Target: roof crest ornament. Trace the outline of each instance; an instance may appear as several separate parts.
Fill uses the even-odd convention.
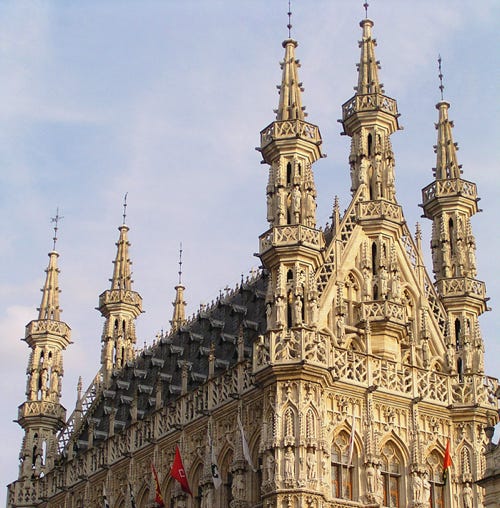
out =
[[[365,3],[363,5],[365,12],[365,18],[368,19],[368,11],[369,5],[368,1],[365,1]]]
[[[123,223],[121,224],[125,225],[126,223],[126,216],[127,200],[128,192],[126,192],[124,196],[123,205],[123,213],[122,218],[123,216]]]
[[[57,236],[58,226],[59,220],[63,219],[64,217],[59,215],[59,210],[57,206],[56,211],[56,216],[51,218],[51,223],[54,223],[54,226],[53,249],[51,250],[55,251],[57,241],[58,237]]]
[[[288,22],[287,26],[288,30],[288,38],[291,39],[291,31],[293,24],[292,26],[291,19],[292,14],[291,7],[291,0],[288,0],[288,13],[287,11],[288,18]]]
[[[182,242],[180,242],[179,253],[179,269],[178,273],[179,279],[179,285],[183,284],[182,283],[182,252],[183,254]]]
[[[441,101],[445,100],[444,99],[444,88],[445,88],[443,84],[442,64],[442,60],[441,55],[438,55],[438,65],[439,73],[438,75],[440,83],[439,89],[441,94]]]

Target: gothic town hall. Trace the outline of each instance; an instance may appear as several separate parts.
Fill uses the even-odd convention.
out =
[[[353,507],[474,508],[499,506],[481,482],[487,470],[488,432],[498,421],[498,381],[484,373],[484,346],[478,317],[487,310],[485,283],[477,279],[475,238],[471,218],[478,210],[478,191],[459,163],[448,102],[442,98],[436,105],[436,163],[421,196],[422,213],[432,224],[432,267],[424,267],[424,241],[419,227],[410,231],[397,198],[397,171],[390,136],[400,129],[397,100],[387,95],[380,80],[373,21],[366,16],[360,23],[358,72],[351,77],[356,90],[340,107],[343,132],[352,141],[344,165],[350,173],[351,200],[345,212],[334,202],[331,224],[317,224],[314,163],[323,156],[320,128],[305,116],[297,56],[298,44],[291,36],[284,41],[277,109],[260,133],[259,153],[268,171],[267,185],[262,191],[262,233],[257,240],[261,269],[187,320],[183,284],[178,282],[170,331],[163,333],[154,344],[138,352],[135,322],[143,309],[141,294],[132,286],[127,224],[121,224],[110,286],[99,297],[98,308],[103,318],[101,366],[89,387],[80,386],[75,410],[69,415],[60,402],[64,353],[71,342],[69,325],[60,318],[57,251],[51,250],[38,315],[26,325],[27,363],[26,397],[19,407],[17,421],[23,430],[18,478],[8,486],[8,508],[142,508],[160,506],[171,508],[330,508]],[[174,459],[182,459],[181,479],[172,477]],[[280,78],[269,70],[269,88]],[[356,44],[355,26],[351,43]]]

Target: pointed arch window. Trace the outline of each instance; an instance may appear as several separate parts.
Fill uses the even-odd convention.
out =
[[[403,465],[402,460],[394,443],[389,442],[381,449],[381,455],[382,463],[381,474],[383,482],[383,491],[384,505],[393,508],[398,508],[402,506],[400,497],[401,485],[401,476],[403,469]]]
[[[427,460],[427,466],[429,473],[428,481],[430,485],[430,493],[429,504],[430,508],[445,508],[444,497],[444,485],[442,477],[442,471],[443,457],[438,452],[434,451],[429,456]]]
[[[341,499],[354,500],[353,483],[354,477],[354,465],[348,465],[349,457],[349,437],[346,431],[342,431],[335,439],[332,445],[331,452],[331,467],[332,497]],[[352,456],[356,457],[356,450]]]

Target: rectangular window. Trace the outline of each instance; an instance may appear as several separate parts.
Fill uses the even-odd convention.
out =
[[[352,477],[354,468],[346,465],[332,462],[332,496],[335,498],[346,499],[353,500],[353,484]]]

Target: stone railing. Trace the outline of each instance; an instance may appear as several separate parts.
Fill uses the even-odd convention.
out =
[[[309,141],[318,145],[321,143],[321,138],[319,128],[312,124],[297,119],[293,120],[275,121],[261,131],[261,149],[273,141],[283,139],[300,138]]]
[[[485,283],[468,277],[459,277],[455,278],[438,280],[437,284],[438,290],[441,296],[444,297],[471,295],[482,299],[486,299],[486,290]]]
[[[422,190],[423,204],[424,206],[430,201],[435,198],[456,195],[462,195],[473,200],[477,200],[477,189],[476,184],[459,178],[453,179],[445,179],[434,181]]]
[[[50,320],[32,320],[26,327],[26,336],[31,335],[44,334],[44,333],[56,335],[60,337],[69,337],[70,333],[70,328],[66,323],[58,321]]]
[[[413,366],[361,352],[335,347],[327,335],[315,331],[295,330],[284,330],[280,332],[270,332],[254,344],[253,371],[257,373],[270,366],[305,363],[324,367],[336,380],[363,386],[376,386],[377,389],[424,400],[446,407],[451,405],[468,406],[477,404],[494,409],[499,405],[494,394],[498,388],[498,380],[478,375],[465,376],[464,382],[460,382],[458,377]]]
[[[389,320],[400,324],[404,324],[407,322],[405,308],[403,305],[391,301],[386,300],[382,301],[363,302],[358,306],[357,311],[358,322],[369,320],[374,321]]]
[[[113,289],[104,291],[99,297],[99,307],[107,304],[114,303],[125,303],[136,306],[142,307],[142,299],[140,295],[136,292],[131,290],[117,289]]]
[[[375,111],[379,110],[394,115],[398,115],[397,104],[396,100],[379,93],[374,93],[372,94],[364,94],[356,95],[342,105],[343,121],[347,119],[357,112],[368,111]]]
[[[300,244],[318,249],[322,248],[323,244],[323,239],[322,232],[302,225],[285,225],[274,227],[259,237],[260,247],[260,254],[264,253],[272,247],[279,247]]]
[[[384,200],[377,200],[375,201],[363,201],[358,204],[358,216],[360,220],[365,219],[386,218],[391,219],[397,222],[402,222],[403,217],[402,213],[401,206],[392,202]]]
[[[61,404],[46,400],[34,401],[27,401],[20,406],[18,412],[18,416],[19,420],[27,417],[36,416],[42,416],[55,418],[64,422],[66,415],[66,410]]]

